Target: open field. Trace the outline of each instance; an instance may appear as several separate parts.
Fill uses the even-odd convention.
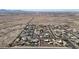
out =
[[[65,13],[67,12],[63,13],[62,12],[60,13],[56,13],[42,12],[44,13],[40,12],[35,12],[33,13],[26,13],[22,14],[24,13],[15,14],[17,13],[13,14],[4,14],[2,15],[1,13],[0,18],[0,47],[3,48],[8,46],[8,44],[10,44],[18,35],[23,29],[26,25],[28,21],[31,21],[29,20],[33,19],[31,23],[33,24],[40,25],[40,24],[45,25],[50,25],[48,24],[53,25],[51,24],[55,25],[66,24],[70,26],[78,31],[79,29],[79,13],[70,13],[72,12]]]

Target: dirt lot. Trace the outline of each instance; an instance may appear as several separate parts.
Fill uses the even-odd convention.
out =
[[[71,26],[72,27],[77,29],[78,31],[79,29],[79,14],[78,13],[76,14],[71,14],[73,15],[66,14],[65,16],[65,13],[56,15],[52,14],[42,14],[36,13],[38,14],[20,14],[16,15],[16,14],[11,15],[13,14],[7,15],[0,15],[0,47],[3,47],[1,48],[5,47],[14,40],[17,36],[22,30],[23,28],[32,17],[33,17],[33,19],[32,23],[37,24],[61,24],[65,23]]]

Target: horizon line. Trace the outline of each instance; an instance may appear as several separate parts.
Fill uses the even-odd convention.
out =
[[[0,9],[1,10],[5,10],[3,11],[8,10],[14,10],[25,11],[79,11],[79,9]]]

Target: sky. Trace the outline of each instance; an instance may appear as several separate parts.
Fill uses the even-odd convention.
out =
[[[79,9],[79,0],[0,0],[0,9]]]

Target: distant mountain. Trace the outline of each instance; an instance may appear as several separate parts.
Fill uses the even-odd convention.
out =
[[[24,11],[34,11],[47,12],[79,12],[79,9],[24,9]]]
[[[12,13],[10,14],[17,13],[24,13],[24,11],[20,10],[10,10],[4,9],[0,9],[0,14],[4,14],[5,12],[5,14]]]
[[[16,10],[4,9],[0,9],[0,14],[17,14],[21,13],[25,14],[23,13],[27,14],[25,13],[30,14],[35,13],[36,14],[40,13],[47,14],[45,13],[50,13],[50,14],[55,12],[55,14],[58,13],[56,14],[60,13],[58,14],[63,13],[67,13],[68,15],[69,11],[71,13],[79,13],[79,9],[28,9]]]

